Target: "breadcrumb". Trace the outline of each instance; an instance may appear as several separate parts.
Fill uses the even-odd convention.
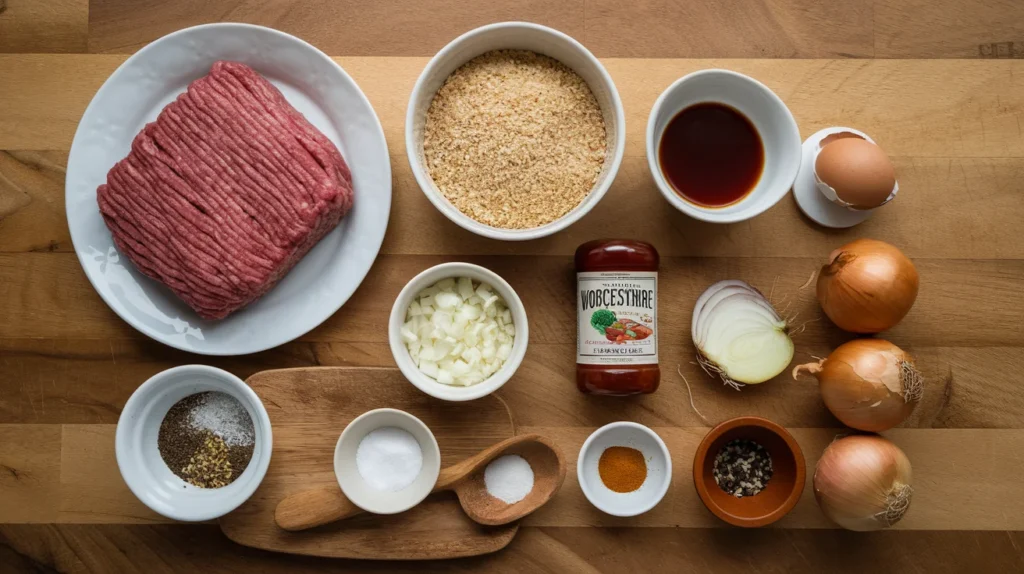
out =
[[[607,149],[607,137],[603,112],[586,82],[570,68],[552,58],[524,50],[496,50],[474,58],[453,72],[436,94],[428,110],[424,130],[424,155],[431,178],[442,194],[461,212],[480,223],[504,229],[530,229],[558,220],[582,202],[592,190],[604,166]]]

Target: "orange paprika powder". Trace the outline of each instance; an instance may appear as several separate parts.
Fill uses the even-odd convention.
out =
[[[598,469],[600,477],[605,486],[614,492],[623,493],[633,492],[641,487],[647,476],[646,462],[643,454],[639,450],[627,447],[617,446],[612,446],[603,451],[598,462]]]

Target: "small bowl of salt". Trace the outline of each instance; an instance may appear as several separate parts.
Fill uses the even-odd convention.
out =
[[[335,449],[334,468],[341,490],[352,503],[367,512],[378,514],[396,514],[407,510],[423,501],[433,490],[440,472],[440,451],[434,435],[422,421],[411,414],[395,409],[383,408],[366,412],[349,423],[340,436]]]

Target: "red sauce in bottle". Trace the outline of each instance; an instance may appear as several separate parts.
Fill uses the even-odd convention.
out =
[[[607,395],[628,395],[655,392],[660,382],[657,337],[657,274],[660,256],[650,243],[632,240],[596,240],[581,245],[575,252],[575,268],[577,273],[578,323],[576,381],[580,392]]]

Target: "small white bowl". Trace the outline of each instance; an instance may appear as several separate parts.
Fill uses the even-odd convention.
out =
[[[661,193],[676,209],[696,219],[716,223],[734,223],[755,217],[773,206],[789,192],[796,178],[801,162],[801,139],[797,124],[786,104],[764,84],[743,74],[727,70],[708,69],[691,73],[677,80],[658,97],[650,113],[646,133],[646,152],[650,171]],[[719,208],[703,207],[684,200],[663,175],[657,151],[664,131],[671,119],[684,109],[701,102],[714,102],[728,105],[745,115],[756,128],[764,146],[764,168],[760,179],[753,190],[737,203]]]
[[[672,478],[672,465],[670,453],[662,439],[651,429],[638,423],[622,421],[608,424],[594,431],[584,443],[581,448],[577,463],[577,473],[580,486],[587,499],[598,509],[610,515],[624,517],[636,516],[648,511],[658,504],[667,492]],[[647,478],[640,488],[630,493],[618,493],[607,488],[600,478],[598,464],[602,453],[611,446],[629,447],[639,450],[645,457],[647,468]]]
[[[617,90],[609,74],[595,56],[572,37],[551,28],[527,22],[503,22],[488,25],[466,32],[441,49],[428,63],[415,84],[408,105],[405,126],[405,138],[408,158],[415,178],[426,196],[441,213],[461,227],[479,235],[493,239],[515,241],[535,239],[556,233],[580,219],[598,203],[608,190],[620,166],[625,146],[625,121],[624,110]],[[533,51],[556,59],[573,70],[586,81],[602,109],[607,133],[607,151],[604,166],[593,189],[581,203],[561,218],[540,227],[518,230],[497,228],[478,222],[461,212],[444,197],[432,180],[425,164],[423,142],[426,113],[437,91],[457,68],[479,55],[497,49],[517,49]]]
[[[438,265],[425,270],[409,281],[399,294],[392,308],[389,321],[389,342],[394,359],[407,380],[424,392],[433,397],[449,401],[466,401],[480,398],[493,392],[502,386],[513,376],[525,356],[529,335],[528,323],[524,305],[517,294],[505,280],[491,270],[469,263],[453,262]],[[413,361],[405,344],[401,339],[400,330],[405,321],[409,305],[420,291],[443,279],[467,277],[490,285],[503,300],[511,313],[515,328],[515,338],[510,356],[498,371],[480,383],[467,387],[442,384],[421,372]]]
[[[434,435],[419,418],[400,410],[384,408],[366,412],[350,422],[339,437],[334,454],[334,469],[340,488],[349,500],[365,511],[377,514],[393,514],[403,512],[422,502],[434,488],[440,472],[440,451]],[[410,433],[418,441],[422,454],[422,469],[412,485],[398,491],[380,491],[369,486],[359,473],[356,462],[356,455],[359,444],[368,433],[383,427],[397,427]]]
[[[229,513],[248,499],[258,487],[267,472],[272,452],[272,436],[270,420],[262,402],[253,390],[239,378],[226,371],[205,365],[185,365],[166,370],[151,377],[134,392],[123,409],[117,425],[115,442],[116,458],[122,477],[135,496],[155,512],[172,519],[183,521],[202,521],[214,519]],[[222,488],[209,489],[196,487],[176,476],[162,459],[158,449],[159,427],[172,406],[187,396],[206,391],[223,392],[238,400],[246,409],[253,422],[255,434],[254,452],[248,466],[234,482]]]

